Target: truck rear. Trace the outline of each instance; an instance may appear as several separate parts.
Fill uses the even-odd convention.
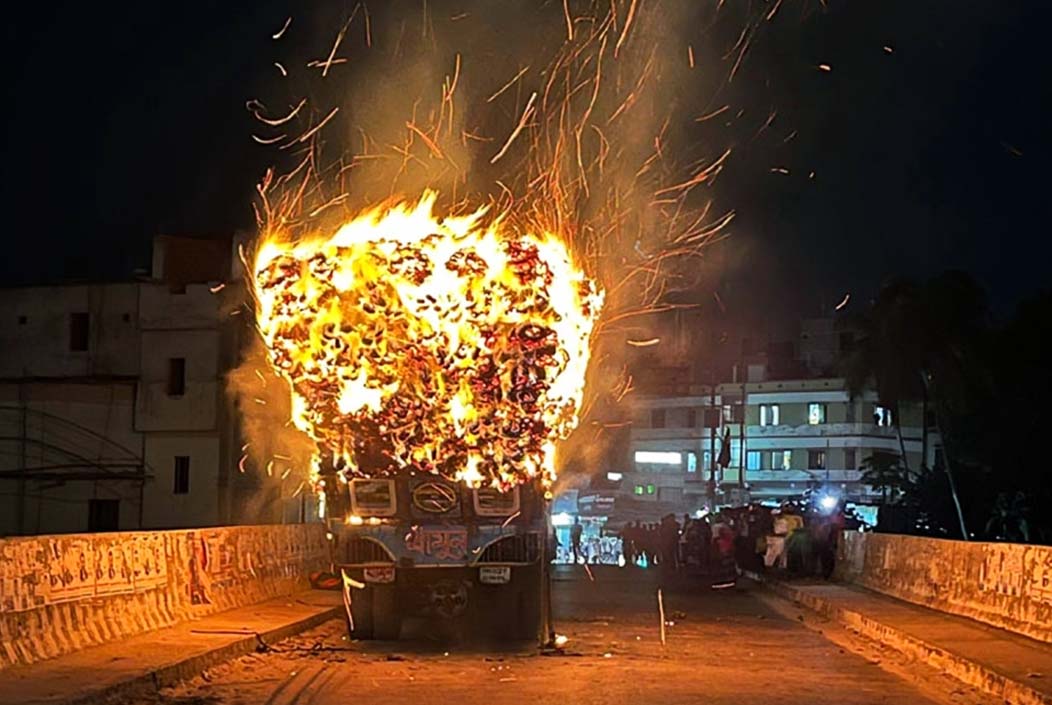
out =
[[[475,489],[430,474],[350,480],[340,500],[329,506],[335,572],[343,577],[349,599],[348,626],[353,639],[397,640],[406,617],[422,617],[481,636],[544,642],[550,638],[549,535],[548,504],[538,484],[526,484],[503,493],[489,488]]]

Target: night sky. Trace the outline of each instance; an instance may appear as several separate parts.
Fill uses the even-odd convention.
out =
[[[884,278],[897,273],[923,276],[953,267],[972,271],[987,287],[1000,311],[1045,286],[1051,249],[1047,233],[1050,76],[1049,3],[1008,0],[828,0],[827,9],[814,0],[784,0],[774,19],[758,28],[738,75],[717,97],[741,118],[698,125],[698,137],[734,147],[730,164],[713,187],[718,206],[739,213],[720,257],[726,274],[716,286],[728,302],[772,315],[815,314],[849,292],[861,300]],[[150,240],[156,233],[220,236],[252,227],[252,187],[272,156],[249,138],[254,123],[243,106],[272,76],[270,36],[289,14],[304,14],[303,5],[269,1],[253,3],[47,3],[27,4],[5,18],[3,172],[7,245],[0,276],[9,285],[69,277],[124,278],[136,267],[147,267]],[[736,35],[730,26],[698,32],[696,43],[732,44]],[[434,12],[456,12],[457,1],[430,0]],[[731,60],[699,69],[727,74]],[[538,12],[553,12],[552,3],[538,1]],[[774,110],[774,122],[759,131]]]

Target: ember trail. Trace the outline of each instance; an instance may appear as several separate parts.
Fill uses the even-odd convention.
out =
[[[344,224],[334,234],[283,243],[281,232],[266,232],[252,268],[258,323],[273,368],[290,383],[294,425],[315,441],[314,479],[324,493],[321,466],[337,469],[341,479],[412,473],[432,473],[476,487],[485,486],[503,490],[538,479],[547,488],[555,478],[554,445],[576,427],[588,360],[591,333],[604,297],[573,262],[563,242],[553,234],[517,233],[497,218],[485,222],[485,208],[465,216],[437,218],[431,213],[438,194],[428,191],[415,203],[376,208]]]

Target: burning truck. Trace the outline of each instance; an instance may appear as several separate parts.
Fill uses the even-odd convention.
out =
[[[437,194],[427,191],[416,203],[389,203],[353,218],[333,231],[287,240],[280,231],[265,232],[249,268],[258,328],[274,372],[289,384],[293,425],[314,442],[311,479],[334,540],[334,564],[344,580],[350,631],[355,638],[397,638],[404,616],[421,615],[491,627],[515,638],[546,637],[550,524],[548,502],[555,477],[555,445],[577,426],[593,329],[603,304],[603,293],[575,264],[564,241],[554,234],[516,227],[482,210],[440,218],[433,214]]]

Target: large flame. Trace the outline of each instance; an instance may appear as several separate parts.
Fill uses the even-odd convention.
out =
[[[332,236],[284,243],[281,233],[266,233],[252,265],[252,284],[257,302],[257,322],[274,370],[290,383],[294,424],[318,444],[315,468],[325,458],[349,476],[390,474],[402,471],[435,473],[476,486],[487,485],[502,489],[536,478],[549,485],[555,478],[554,447],[577,425],[593,328],[604,296],[575,265],[564,243],[555,234],[519,234],[497,219],[484,223],[485,208],[467,216],[436,218],[432,213],[437,194],[427,191],[418,202],[374,209],[340,226]]]

